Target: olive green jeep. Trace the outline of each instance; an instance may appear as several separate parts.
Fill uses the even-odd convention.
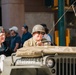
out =
[[[17,52],[12,54],[11,57],[6,57],[3,61],[3,69],[1,75],[76,75],[76,47],[67,47],[63,46],[65,47],[61,46],[39,46],[41,47],[37,46],[35,47],[28,47],[24,48],[24,47],[17,50]]]

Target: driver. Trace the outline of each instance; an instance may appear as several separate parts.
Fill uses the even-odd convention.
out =
[[[26,41],[25,41],[23,45],[24,47],[29,46],[44,46],[45,43],[44,42],[48,40],[44,39],[43,40],[44,33],[45,35],[45,30],[43,26],[39,24],[38,24],[34,26],[32,30],[32,35],[33,37]]]

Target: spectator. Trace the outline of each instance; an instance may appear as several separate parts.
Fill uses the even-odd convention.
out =
[[[23,47],[23,43],[27,40],[32,37],[31,33],[29,32],[28,31],[28,26],[26,25],[25,24],[22,28],[22,34],[23,32],[22,37],[22,45]]]
[[[11,42],[10,47],[12,51],[12,52],[16,52],[19,47],[20,49],[21,45],[21,38],[18,33],[18,28],[16,26],[12,26],[14,27],[9,28],[11,37]]]
[[[6,49],[3,43],[5,40],[5,33],[3,27],[0,27],[0,55],[3,54],[5,54],[5,51]]]
[[[45,30],[43,26],[38,24],[39,25],[35,25],[32,30],[32,35],[33,37],[26,41],[25,41],[23,45],[24,47],[29,46],[43,46],[44,44],[44,42],[42,42],[44,34],[45,34]],[[46,39],[46,41],[47,41],[47,40]]]
[[[10,48],[11,38],[9,30],[5,30],[5,38],[4,45],[7,47],[5,48]]]
[[[5,39],[4,44],[6,48],[5,56],[6,54],[6,56],[10,56],[11,54],[10,44],[11,42],[11,38],[9,30],[5,30]]]
[[[45,29],[45,34],[43,38],[47,39],[51,44],[52,42],[52,37],[49,33],[48,35],[49,30],[50,29],[48,29],[46,24],[41,24]]]

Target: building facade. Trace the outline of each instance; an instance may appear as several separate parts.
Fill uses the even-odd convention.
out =
[[[12,26],[18,26],[20,35],[21,33],[21,28],[25,23],[29,26],[29,30],[31,33],[32,28],[35,24],[39,24],[43,23],[47,24],[47,26],[50,30],[52,28],[54,20],[54,14],[55,13],[51,12],[51,9],[47,7],[46,8],[45,1],[46,0],[1,0],[1,4],[2,14],[2,26],[7,29]]]

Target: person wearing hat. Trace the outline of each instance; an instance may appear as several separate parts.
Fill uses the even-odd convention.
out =
[[[16,26],[12,26],[14,27],[9,28],[11,38],[11,42],[10,47],[12,51],[12,52],[16,52],[19,47],[20,49],[21,45],[21,38],[18,33],[18,28]]]
[[[3,54],[5,54],[5,51],[6,49],[3,43],[5,40],[5,35],[4,28],[2,27],[0,27],[0,55]]]
[[[24,42],[32,37],[32,35],[28,30],[28,26],[26,25],[25,24],[22,28],[22,34],[23,32],[22,36],[22,40],[21,38],[22,44],[23,47]]]
[[[32,35],[33,37],[28,40],[24,42],[23,47],[30,46],[43,46],[44,45],[44,41],[48,41],[45,39],[43,39],[44,33],[45,35],[45,30],[43,26],[39,24],[38,24],[34,26],[32,30]]]

